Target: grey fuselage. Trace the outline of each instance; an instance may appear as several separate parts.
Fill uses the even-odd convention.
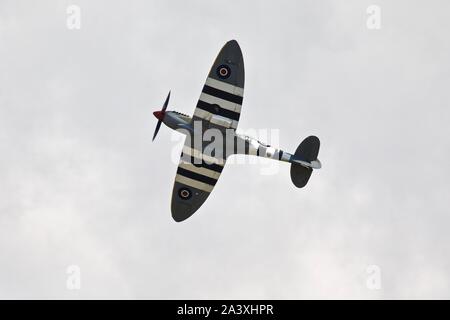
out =
[[[303,159],[294,159],[294,155],[263,143],[256,139],[249,136],[237,133],[234,129],[226,129],[226,134],[223,129],[219,131],[216,127],[208,128],[201,128],[202,125],[206,125],[204,121],[194,121],[190,116],[174,111],[166,111],[163,119],[163,123],[170,128],[186,135],[195,140],[197,138],[202,140],[203,143],[206,139],[210,143],[212,134],[208,134],[207,129],[215,130],[214,133],[221,134],[223,138],[218,144],[222,148],[215,148],[215,155],[222,157],[225,159],[229,156],[235,154],[241,154],[252,155],[291,163],[295,162],[300,163]],[[216,142],[217,144],[217,137],[211,143]]]

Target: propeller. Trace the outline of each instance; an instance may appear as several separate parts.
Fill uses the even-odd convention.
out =
[[[167,108],[170,97],[170,90],[169,92],[162,108],[160,111],[157,111],[153,112],[154,116],[158,119],[158,122],[155,129],[152,141],[154,141],[155,138],[160,128],[162,121],[164,117],[166,108]]]

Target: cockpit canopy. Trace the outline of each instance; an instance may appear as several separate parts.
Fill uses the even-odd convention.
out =
[[[172,110],[174,111],[170,111],[179,117],[184,119],[184,120],[188,122],[191,121],[192,118],[188,115],[177,111]]]
[[[190,117],[186,114],[173,110],[172,112],[179,115],[186,117],[188,117],[188,118]]]

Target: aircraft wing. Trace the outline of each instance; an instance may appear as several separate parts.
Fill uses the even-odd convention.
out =
[[[239,121],[243,97],[245,77],[243,58],[241,50],[238,44],[235,40],[231,40],[224,45],[211,68],[202,91],[193,116],[193,120],[201,120],[209,122],[211,126],[215,126],[221,130],[229,128],[236,129]]]
[[[203,141],[203,133],[208,129],[214,128],[221,131],[225,139],[225,129],[235,130],[238,124],[243,96],[244,80],[244,69],[242,53],[237,42],[233,40],[226,43],[218,55],[208,75],[194,113],[193,121],[198,123],[202,131],[194,131],[192,135],[186,138],[176,175],[172,196],[171,210],[173,219],[178,222],[188,218],[199,209],[206,200],[213,189],[225,165],[226,155],[221,152],[215,152],[212,157],[209,152],[204,152],[210,141]],[[194,144],[198,136],[201,142],[198,147]]]

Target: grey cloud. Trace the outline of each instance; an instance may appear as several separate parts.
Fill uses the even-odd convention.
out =
[[[139,1],[129,2],[50,1],[1,1],[0,10],[0,208],[0,298],[449,298],[449,294],[448,165],[449,74],[448,1],[377,1],[382,10],[382,28],[377,31],[366,29],[366,8],[373,2],[349,1],[227,1]],[[162,128],[154,144],[150,142],[155,123],[152,112],[160,107],[168,90],[172,89],[172,106],[179,111],[191,114],[212,60],[224,43],[232,37],[240,41],[246,65],[246,88],[240,128],[279,128],[281,148],[292,152],[309,133],[321,137],[323,169],[314,173],[307,187],[301,191],[291,185],[288,166],[281,165],[277,176],[261,176],[259,165],[232,165],[226,168],[216,188],[199,212],[187,222],[177,225],[170,218],[170,197],[176,166],[169,159],[174,145],[168,128]],[[82,29],[70,32],[66,27],[66,8],[71,3],[82,7]],[[73,263],[82,267],[82,290],[66,290],[66,268]],[[374,291],[366,289],[366,267],[375,264],[382,268],[382,290]]]

